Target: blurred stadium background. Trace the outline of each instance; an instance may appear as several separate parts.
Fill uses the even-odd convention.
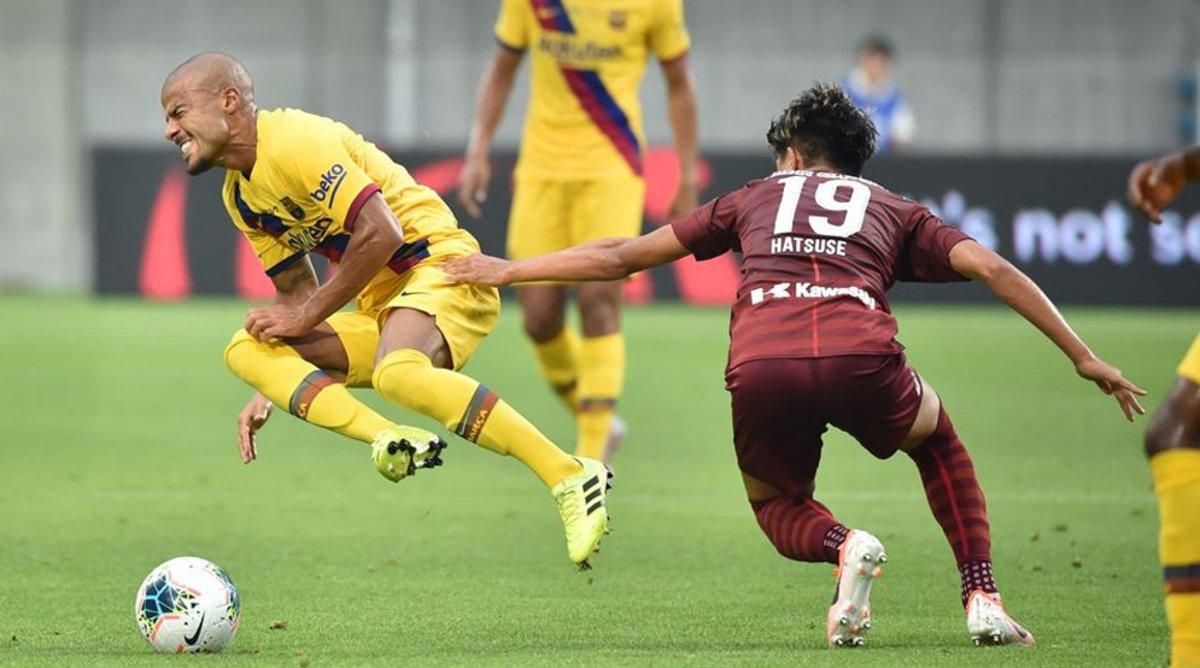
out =
[[[518,467],[457,441],[446,468],[396,488],[380,483],[362,451],[278,414],[262,435],[264,461],[245,469],[235,459],[233,418],[249,393],[220,364],[220,351],[252,300],[270,293],[218,203],[218,173],[187,180],[162,132],[159,86],[170,68],[199,50],[226,49],[249,67],[261,106],[297,106],[347,122],[449,197],[470,122],[475,87],[492,42],[497,0],[0,0],[0,233],[9,243],[0,265],[0,568],[0,661],[123,665],[147,656],[128,613],[136,584],[154,564],[180,554],[199,554],[226,566],[243,590],[247,620],[229,656],[235,662],[433,662],[459,664],[876,662],[881,665],[960,665],[976,659],[962,629],[953,560],[928,512],[915,473],[905,461],[878,464],[839,435],[830,435],[817,495],[847,519],[879,530],[895,561],[878,594],[874,655],[849,657],[824,653],[819,628],[828,598],[828,570],[779,560],[747,511],[729,445],[728,400],[719,381],[726,341],[724,308],[736,269],[731,262],[682,263],[629,284],[630,299],[655,304],[629,312],[630,385],[621,410],[633,429],[613,503],[617,525],[592,580],[567,570],[549,503]],[[1124,203],[1125,176],[1136,160],[1197,140],[1200,4],[1195,0],[686,0],[709,196],[769,170],[766,125],[793,93],[813,81],[843,78],[866,34],[885,34],[897,48],[894,74],[917,119],[912,148],[869,164],[866,175],[927,203],[1039,279],[1098,350],[1159,397],[1195,330],[1200,280],[1200,196],[1181,198],[1162,227],[1150,228]],[[979,469],[993,517],[996,563],[1006,599],[1043,645],[989,659],[1065,665],[1164,664],[1166,652],[1152,497],[1140,452],[1140,425],[1123,425],[1112,406],[1081,385],[1035,331],[997,306],[907,305],[900,300],[901,335],[911,358],[947,399]],[[571,425],[537,375],[513,309],[469,367],[562,443],[570,441]],[[647,227],[661,223],[675,177],[658,68],[651,64],[643,89],[649,142]],[[507,179],[524,113],[525,69],[500,131],[486,219],[464,223],[491,250],[500,251],[509,194]],[[901,292],[920,300],[984,300],[987,294],[969,285]],[[580,634],[581,601],[592,601],[592,629]]]
[[[341,2],[277,0],[166,2],[155,0],[5,0],[0,3],[0,147],[8,158],[0,168],[0,225],[10,239],[37,220],[37,233],[20,232],[21,250],[0,263],[0,285],[77,290],[136,288],[135,273],[110,277],[109,261],[136,262],[154,195],[172,150],[161,138],[160,82],[173,65],[201,49],[222,49],[238,55],[254,75],[261,105],[299,107],[342,120],[390,150],[415,172],[429,162],[461,153],[470,121],[475,86],[489,50],[496,3],[484,0],[364,0]],[[813,0],[688,0],[687,16],[694,39],[692,63],[698,87],[702,148],[718,176],[708,192],[755,175],[766,162],[727,163],[731,158],[763,159],[765,125],[792,93],[814,80],[839,79],[852,67],[855,47],[869,33],[886,33],[896,45],[895,77],[915,114],[917,129],[910,155],[923,160],[872,170],[880,180],[964,214],[981,201],[1003,227],[1018,209],[1052,208],[1058,218],[1077,207],[1099,216],[1111,200],[1119,203],[1121,171],[1132,158],[1190,141],[1196,133],[1196,79],[1200,61],[1200,4],[1193,0],[932,0],[825,2]],[[1112,160],[1111,167],[1057,183],[1065,193],[1032,193],[1035,178],[1022,183],[1020,169],[1042,169],[1049,158],[1069,161],[1049,168],[1056,174],[1096,155]],[[657,69],[651,66],[644,87],[648,139],[653,146],[670,143]],[[498,149],[515,147],[523,115],[522,81],[499,134]],[[213,205],[188,222],[232,245],[233,231]],[[996,158],[968,191],[955,181],[964,163],[937,159]],[[1079,237],[1081,259],[1094,255],[1095,233],[1077,217],[1060,235]],[[488,222],[471,227],[493,240],[504,219],[504,201],[495,201]],[[202,292],[228,290],[231,283],[206,274],[193,286]],[[1200,259],[1200,230],[1193,230],[1187,267]],[[1147,253],[1128,258],[1110,244],[1101,246],[1139,269]],[[1140,224],[1131,224],[1128,236],[1145,249],[1146,235]],[[123,248],[109,249],[104,241],[115,234]],[[210,182],[188,190],[212,192]],[[1048,245],[1039,232],[1030,243]],[[927,172],[904,179],[916,167]],[[494,190],[508,191],[501,177]]]

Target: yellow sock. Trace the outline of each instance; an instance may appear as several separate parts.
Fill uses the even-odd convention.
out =
[[[239,330],[226,348],[224,355],[227,366],[239,378],[257,390],[279,407],[313,424],[369,444],[380,431],[393,427],[392,423],[353,397],[343,384],[304,359],[292,348],[283,344],[268,344],[257,341],[244,330]]]
[[[581,465],[551,442],[521,415],[482,384],[462,374],[450,370],[435,368],[427,357],[416,350],[404,349],[389,353],[376,367],[373,377],[374,386],[388,400],[437,420],[461,437],[481,445],[499,454],[513,456],[530,468],[548,487],[552,487],[567,477],[579,472]]]
[[[576,418],[577,432],[576,455],[602,460],[617,401],[623,386],[625,371],[625,349],[623,335],[619,333],[596,337],[587,337],[582,340],[579,358],[578,409]]]
[[[1158,453],[1149,460],[1159,502],[1161,528],[1160,535],[1160,554],[1164,569],[1167,614],[1172,636],[1172,667],[1200,668],[1200,448],[1177,448]]]
[[[576,392],[578,377],[578,363],[580,348],[580,338],[577,331],[572,326],[566,326],[558,336],[551,340],[543,343],[533,342],[540,372],[560,399],[573,414],[576,410]]]

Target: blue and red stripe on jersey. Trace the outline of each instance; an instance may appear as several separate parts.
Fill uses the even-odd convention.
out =
[[[568,84],[586,113],[622,156],[635,174],[642,175],[641,146],[627,116],[605,86],[597,71],[570,68],[559,65]]]
[[[570,34],[575,34],[575,29],[563,4],[562,0],[531,0],[535,16],[544,30]]]
[[[287,229],[279,217],[270,214],[254,212],[240,195],[240,186],[235,183],[234,194],[235,204],[244,222],[252,228],[263,231],[274,237],[280,237]]]
[[[428,239],[420,239],[412,243],[403,244],[392,257],[387,266],[398,275],[402,275],[430,256]]]
[[[573,68],[560,64],[559,67],[571,90],[587,115],[602,133],[607,137],[635,174],[642,175],[641,146],[627,115],[611,94],[596,70]],[[561,0],[531,0],[534,12],[542,28],[547,31],[574,35],[575,29]]]

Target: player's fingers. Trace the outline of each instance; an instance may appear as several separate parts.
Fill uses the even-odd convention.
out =
[[[257,459],[256,434],[251,430],[249,437],[249,460],[247,463],[251,462]]]
[[[473,214],[472,210],[475,205],[471,200],[470,194],[471,188],[465,183],[460,185],[457,195],[457,199],[460,205],[464,207],[468,213]]]
[[[1134,420],[1136,415],[1145,415],[1145,410],[1137,400],[1133,394],[1126,390],[1120,390],[1117,394],[1123,410],[1130,421]]]
[[[259,339],[264,342],[270,342],[287,335],[286,328],[282,323],[272,322],[263,328]]]
[[[1128,421],[1133,421],[1134,417],[1131,409],[1127,402],[1124,399],[1124,393],[1117,393],[1116,397],[1118,404]]]
[[[250,450],[250,434],[247,423],[243,420],[239,418],[238,433],[238,441],[239,453],[244,464],[249,463],[248,454]]]
[[[1145,199],[1137,208],[1140,210],[1142,214],[1155,223],[1161,222],[1161,210],[1151,202]]]
[[[1113,394],[1113,389],[1110,384],[1106,381],[1102,379],[1098,379],[1094,381],[1098,387],[1104,394],[1109,395]]]
[[[479,219],[482,215],[482,209],[470,196],[463,199],[464,207],[469,215],[474,219]]]
[[[1120,382],[1121,387],[1135,395],[1140,396],[1146,396],[1147,392],[1143,389],[1137,386],[1127,379],[1122,377],[1119,382]]]
[[[1132,170],[1129,177],[1127,187],[1127,195],[1130,202],[1135,205],[1139,205],[1146,200],[1145,183],[1149,166],[1147,163],[1141,163]]]
[[[263,315],[254,321],[250,330],[251,335],[261,342],[267,342],[269,338],[266,333],[267,329],[273,325],[273,319],[268,315]]]
[[[1147,184],[1152,187],[1158,185],[1162,180],[1169,165],[1169,160],[1157,160],[1148,170],[1148,174],[1145,179]]]

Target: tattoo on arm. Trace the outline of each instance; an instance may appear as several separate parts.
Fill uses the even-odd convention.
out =
[[[319,284],[311,261],[308,257],[304,257],[271,278],[277,291],[276,302],[283,304],[297,304],[303,302],[318,288]]]

